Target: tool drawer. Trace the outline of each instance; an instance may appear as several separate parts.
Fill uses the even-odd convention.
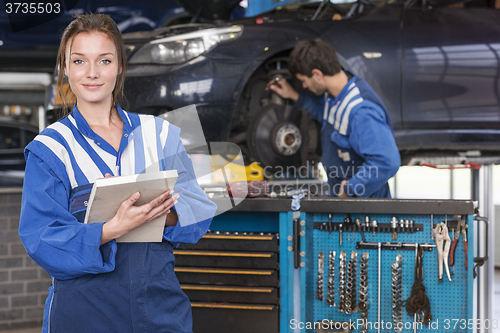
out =
[[[274,233],[238,232],[220,231],[209,231],[204,237],[194,244],[183,244],[179,246],[179,249],[206,250],[221,250],[233,251],[278,252],[278,235]]]
[[[175,250],[174,253],[176,257],[176,265],[181,266],[200,266],[213,267],[236,268],[243,268],[278,269],[277,253],[269,252],[246,252],[202,250]]]
[[[278,288],[274,287],[256,287],[234,286],[206,285],[200,285],[196,284],[190,285],[182,283],[181,288],[186,294],[190,300],[202,302],[218,302],[241,303],[264,304],[278,304]]]
[[[267,286],[278,287],[278,270],[239,269],[233,268],[221,268],[199,267],[182,267],[176,266],[175,271],[178,278],[181,283],[194,284],[192,283],[207,284],[211,284],[247,286]]]
[[[277,233],[267,233],[215,231],[210,231],[196,244],[184,244],[178,247],[174,252],[176,263],[175,271],[183,290],[191,301],[194,321],[193,331],[197,333],[268,332],[278,333],[279,317],[279,264],[278,237]]]
[[[278,322],[279,310],[278,306],[274,305],[231,304],[233,303],[215,305],[210,303],[196,302],[192,302],[192,308],[193,318],[196,318],[193,323],[193,332],[217,332],[260,333],[274,333],[279,332]]]

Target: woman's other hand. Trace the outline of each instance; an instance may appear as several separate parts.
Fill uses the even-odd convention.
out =
[[[103,225],[101,240],[101,245],[119,237],[154,219],[167,214],[176,202],[179,196],[179,194],[172,195],[174,190],[169,190],[147,203],[140,206],[134,206],[134,204],[140,197],[140,193],[136,192],[123,202],[114,217]]]

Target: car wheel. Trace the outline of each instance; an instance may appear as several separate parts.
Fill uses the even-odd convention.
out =
[[[319,124],[312,119],[306,110],[295,109],[289,102],[273,92],[265,90],[266,84],[277,75],[290,79],[286,64],[287,57],[282,57],[270,59],[252,75],[243,91],[238,110],[230,141],[237,144],[241,147],[245,160],[245,165],[256,161],[263,167],[274,169],[278,168],[297,167],[318,162],[320,157]]]
[[[320,134],[319,124],[312,120],[307,111],[303,109],[296,109],[289,105],[288,104],[269,104],[263,107],[261,111],[251,122],[248,128],[247,135],[247,143],[250,159],[259,162],[262,167],[272,168],[270,170],[278,170],[288,169],[292,170],[301,166],[314,166],[319,162],[320,156],[320,142],[319,138]]]
[[[249,127],[247,142],[252,159],[260,162],[262,166],[270,167],[285,166],[299,166],[301,163],[301,149],[305,140],[300,128],[303,115],[300,111],[294,109],[288,105],[283,105],[271,104],[263,108],[262,112],[253,120]]]

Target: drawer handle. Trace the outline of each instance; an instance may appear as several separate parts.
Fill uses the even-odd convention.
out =
[[[269,258],[273,255],[269,253],[249,253],[227,252],[215,252],[199,251],[179,250],[175,250],[173,255],[189,255],[196,256],[194,255],[201,256],[217,256],[240,257],[252,257],[265,258]]]
[[[273,271],[265,271],[247,270],[225,269],[227,270],[221,269],[211,269],[195,268],[191,268],[177,267],[173,270],[176,272],[197,273],[202,273],[225,274],[233,274],[256,275],[272,275]]]
[[[212,291],[222,291],[245,292],[268,293],[272,293],[273,289],[271,288],[259,288],[253,287],[255,288],[235,287],[213,286],[186,285],[181,285],[181,289],[184,290],[189,290]]]
[[[255,310],[264,310],[271,311],[276,307],[272,306],[268,306],[250,305],[238,305],[228,304],[206,303],[199,303],[191,302],[191,306],[193,307],[202,308],[213,308],[230,309],[234,309]]]
[[[259,240],[257,241],[265,240],[269,241],[273,240],[273,236],[262,236],[258,235],[254,236],[249,236],[229,235],[210,235],[206,234],[201,238],[208,239],[228,239],[249,240]]]

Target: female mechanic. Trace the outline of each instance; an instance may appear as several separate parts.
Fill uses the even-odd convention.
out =
[[[27,252],[34,261],[47,271],[52,280],[44,311],[43,332],[121,332],[192,332],[191,306],[175,275],[173,248],[180,243],[196,243],[207,231],[216,209],[215,204],[209,201],[197,182],[191,162],[179,138],[180,129],[159,118],[125,112],[118,104],[122,100],[126,62],[124,46],[121,35],[114,21],[106,15],[90,14],[76,17],[63,32],[57,59],[59,89],[65,74],[77,102],[68,108],[64,117],[41,132],[25,149],[26,166],[19,233]],[[169,190],[143,206],[133,206],[141,194],[135,193],[122,203],[112,220],[99,223],[83,224],[86,206],[93,182],[100,177],[143,173],[146,169],[156,171],[174,169],[178,171],[178,179],[172,194]],[[115,239],[159,216],[166,215],[163,243],[117,243]]]

